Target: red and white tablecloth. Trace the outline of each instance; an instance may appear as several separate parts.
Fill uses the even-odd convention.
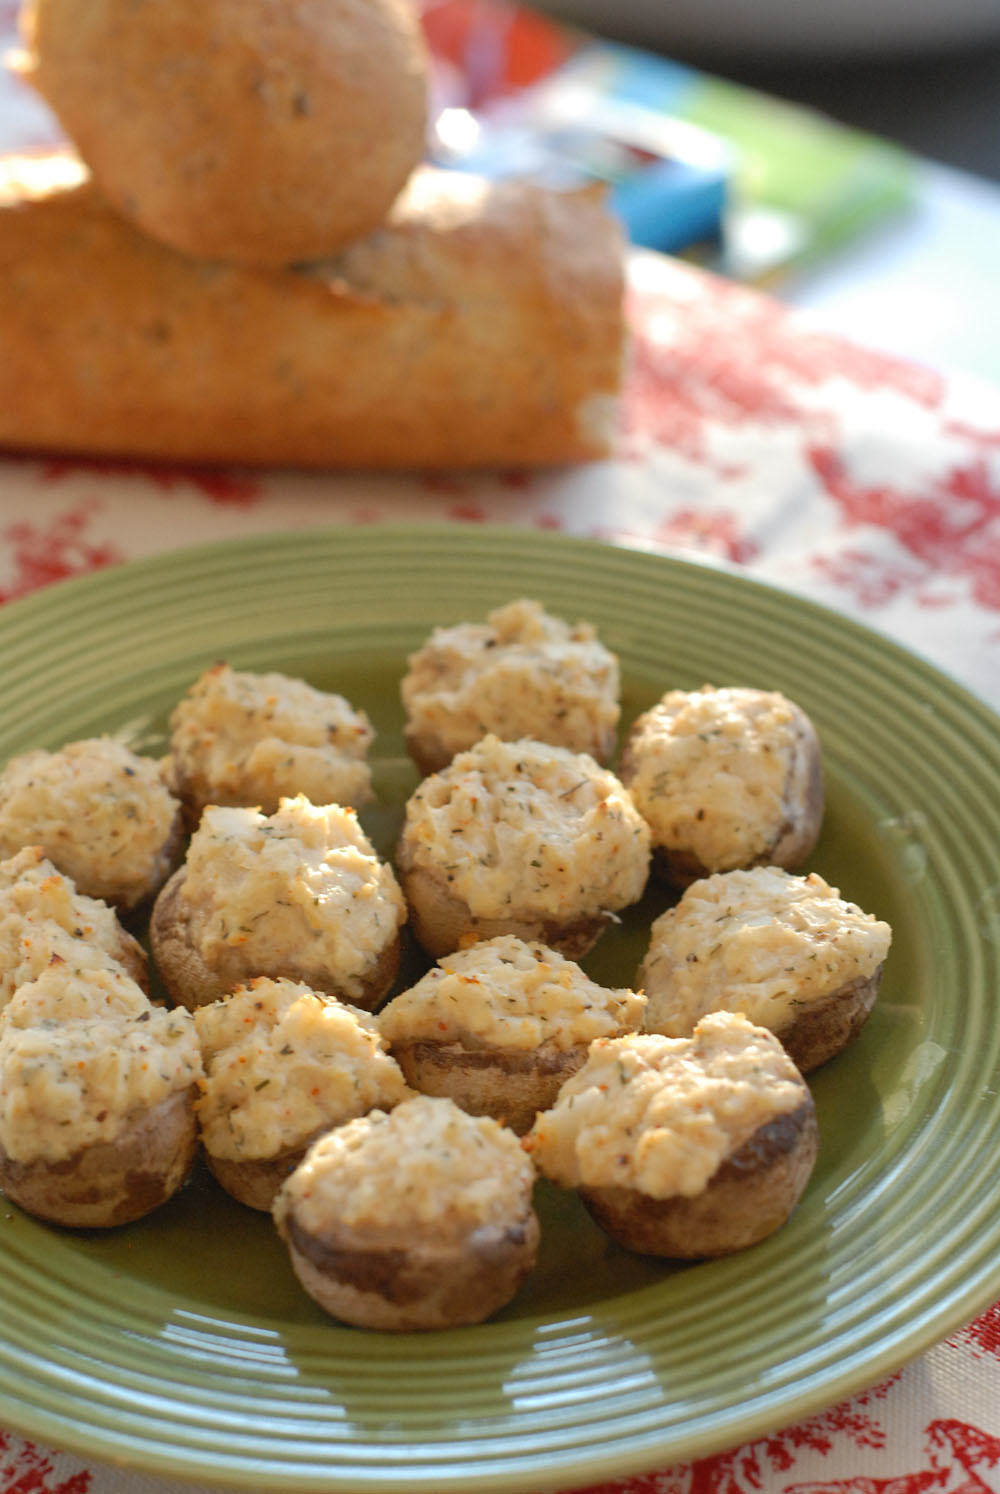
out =
[[[73,576],[186,544],[308,526],[427,519],[554,529],[716,561],[830,604],[916,649],[1000,708],[1000,391],[866,350],[787,312],[772,300],[653,256],[639,256],[631,266],[630,313],[633,343],[620,451],[613,461],[564,472],[434,476],[282,474],[137,468],[61,459],[13,458],[0,461],[0,599],[5,603]],[[1000,1303],[895,1376],[795,1427],[699,1462],[604,1484],[600,1494],[963,1494],[1000,1490]],[[141,1494],[186,1488],[50,1451],[0,1427],[0,1494]],[[35,105],[6,80],[0,84],[0,147],[40,141],[51,127]],[[0,2],[0,46],[10,34],[14,6]]]

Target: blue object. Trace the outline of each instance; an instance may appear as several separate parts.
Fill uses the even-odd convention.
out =
[[[727,196],[727,177],[724,173],[708,171],[677,160],[664,160],[636,172],[617,183],[610,195],[610,206],[622,221],[631,242],[636,245],[671,253],[720,236]]]
[[[493,177],[519,177],[564,190],[599,181],[608,187],[609,203],[633,244],[671,253],[721,237],[731,172],[731,152],[718,138],[663,109],[664,81],[672,85],[679,103],[697,75],[687,68],[652,59],[648,78],[635,59],[647,60],[627,49],[589,47],[542,82],[476,116],[463,109],[445,109],[437,121],[432,157],[437,163]]]

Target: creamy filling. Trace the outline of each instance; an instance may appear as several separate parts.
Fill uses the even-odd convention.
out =
[[[531,1051],[546,1044],[562,1052],[602,1036],[613,1036],[639,1027],[644,1012],[645,998],[629,990],[607,989],[590,980],[578,965],[542,945],[503,935],[446,956],[412,987],[396,996],[379,1014],[379,1028],[391,1044],[421,1039],[472,1047],[504,1047]]]
[[[12,759],[0,775],[0,855],[9,856],[26,846],[40,846],[59,869],[71,878],[81,892],[115,903],[133,904],[162,883],[170,867],[171,839],[178,805],[161,779],[157,764],[109,737],[73,742],[55,753],[39,749]]]
[[[388,1114],[377,1110],[330,1132],[315,1143],[281,1190],[275,1210],[278,1220],[292,1213],[302,1229],[319,1236],[332,1227],[379,1237],[408,1237],[411,1232],[432,1230],[437,1238],[448,1239],[482,1227],[521,1221],[529,1207],[535,1170],[513,1133],[490,1118],[468,1116],[449,1100],[419,1096],[400,1103]]]
[[[359,807],[371,798],[370,769],[365,759],[375,734],[367,717],[339,695],[321,691],[302,681],[282,674],[237,672],[224,662],[205,672],[171,714],[170,752],[165,761],[165,775],[177,793],[191,787],[203,801],[221,804],[248,804],[274,811],[280,799],[302,793],[315,804],[340,803]]]
[[[327,971],[348,997],[363,994],[365,980],[382,951],[394,940],[407,912],[393,870],[379,859],[352,810],[338,805],[316,806],[301,796],[283,801],[274,815],[265,816],[253,809],[209,806],[190,842],[181,897],[192,943],[210,967],[238,951],[240,966],[248,971],[286,966],[307,981]]]
[[[845,899],[817,873],[797,877],[775,866],[717,874],[694,883],[675,906],[653,922],[649,947],[638,976],[648,998],[645,1028],[673,1036],[687,1036],[705,1013],[717,1010],[741,1011],[749,1020],[781,1033],[807,1005],[820,1001],[855,980],[870,978],[886,958],[892,939],[890,926]]]
[[[550,615],[535,601],[520,599],[490,613],[485,623],[465,623],[435,630],[426,646],[411,657],[400,688],[410,737],[431,737],[448,757],[493,732],[509,739],[532,737],[603,757],[609,754],[619,714],[619,670],[616,658],[600,643],[593,628],[584,622],[572,625]]]
[[[588,756],[526,739],[507,743],[489,735],[467,752],[459,753],[448,768],[426,780],[408,802],[401,851],[412,865],[430,868],[477,917],[540,913],[563,919],[619,909],[638,900],[645,886],[649,863],[649,830],[620,781]]]
[[[780,694],[747,689],[706,687],[696,692],[671,691],[636,723],[628,748],[632,767],[626,778],[637,806],[652,829],[654,844],[689,853],[705,868],[715,871],[746,865],[768,854],[787,820],[794,798],[800,803],[805,790],[800,720],[792,703]]]
[[[291,981],[261,978],[194,1013],[206,1073],[197,1107],[203,1142],[212,1155],[233,1160],[268,1158],[301,1145],[321,1131],[377,1108],[388,1110],[411,1093],[395,1061],[388,1054],[373,1016]]]
[[[53,964],[36,980],[23,985],[0,1016],[0,1144],[10,1158],[22,1163],[63,1161],[86,1147],[118,1140],[132,1116],[151,1110],[179,1090],[194,1085],[203,1070],[191,1013],[152,1007],[138,986],[122,973],[106,970],[72,970]]]
[[[737,1015],[726,1013],[706,1017],[690,1039],[645,1035],[595,1041],[585,1066],[563,1084],[555,1107],[539,1115],[525,1142],[540,1172],[567,1188],[616,1186],[633,1189],[653,1198],[694,1197],[702,1192],[721,1163],[768,1121],[797,1109],[809,1095],[806,1086],[776,1038]]]
[[[104,902],[78,894],[71,881],[58,872],[39,847],[28,847],[0,864],[0,1011],[20,986],[37,978],[54,959],[70,967],[119,968],[124,934],[113,911]]]

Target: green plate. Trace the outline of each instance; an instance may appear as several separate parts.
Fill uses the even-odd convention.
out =
[[[735,1258],[679,1268],[627,1255],[604,1240],[570,1196],[539,1186],[543,1241],[538,1270],[503,1315],[481,1327],[430,1335],[385,1336],[338,1326],[299,1291],[269,1220],[231,1202],[201,1175],[156,1216],[112,1234],[49,1230],[8,1205],[0,1217],[0,1424],[52,1445],[157,1474],[249,1489],[346,1491],[560,1489],[708,1454],[802,1418],[887,1375],[1000,1296],[1000,1211],[993,1177],[1000,1148],[1000,859],[1000,723],[985,707],[919,659],[827,610],[720,570],[546,533],[422,525],[301,532],[170,554],[57,586],[0,612],[1,755],[107,730],[157,751],[170,705],[211,660],[299,674],[366,707],[375,722],[379,807],[366,822],[386,852],[415,777],[404,755],[397,684],[406,656],[436,624],[474,618],[514,596],[534,595],[563,616],[589,618],[623,661],[626,723],[668,687],[735,682],[785,690],[813,715],[824,745],[830,803],[814,867],[896,930],[880,1003],[856,1045],[813,1077],[823,1143],[818,1165],[797,1214],[774,1238]],[[599,980],[631,983],[660,896],[654,892],[586,963]]]

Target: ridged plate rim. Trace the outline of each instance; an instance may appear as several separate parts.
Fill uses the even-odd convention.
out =
[[[504,1320],[455,1333],[400,1339],[314,1324],[283,1324],[166,1301],[155,1281],[123,1284],[57,1233],[40,1254],[37,1227],[8,1210],[0,1223],[0,1424],[41,1441],[148,1473],[233,1487],[408,1494],[427,1488],[471,1491],[563,1488],[713,1453],[819,1411],[882,1377],[960,1326],[1000,1294],[1000,1223],[995,1190],[969,1174],[969,1153],[988,1157],[1000,1144],[1000,1039],[989,1019],[998,988],[1000,881],[1000,721],[986,705],[918,656],[831,609],[724,568],[559,534],[504,527],[422,524],[300,530],[172,551],[57,585],[0,611],[1,756],[62,732],[61,740],[180,693],[196,659],[224,654],[247,666],[329,646],[333,657],[401,657],[435,624],[477,615],[514,595],[535,595],[562,614],[590,618],[633,676],[696,685],[714,660],[795,695],[816,718],[840,791],[858,812],[914,814],[915,841],[885,850],[894,895],[913,913],[919,990],[934,982],[939,1007],[899,1005],[904,1038],[912,1027],[949,1059],[914,1079],[912,1105],[860,1166],[829,1171],[830,1198],[808,1197],[785,1232],[748,1255],[697,1267],[690,1301],[672,1280],[591,1304],[586,1312]],[[823,1072],[815,1088],[829,1107],[833,1078]],[[873,1039],[873,1073],[885,1055]]]

